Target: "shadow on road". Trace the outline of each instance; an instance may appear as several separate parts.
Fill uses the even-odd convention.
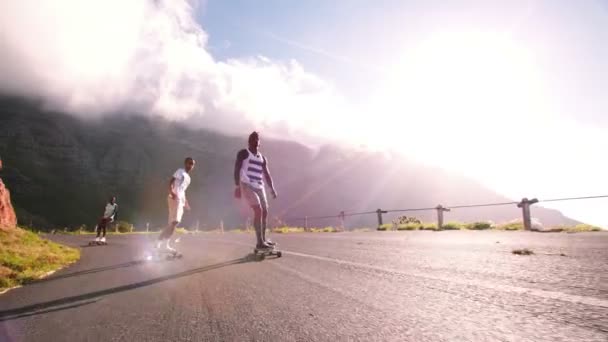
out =
[[[216,264],[206,266],[168,275],[130,284],[87,293],[75,296],[67,297],[14,309],[0,311],[0,322],[51,312],[72,308],[96,302],[100,299],[98,297],[131,290],[159,283],[170,280],[176,279],[233,265],[251,262],[257,260],[250,255],[244,257]]]
[[[100,272],[139,265],[147,262],[143,260],[136,260],[120,264],[107,266],[80,271],[64,274],[62,275],[52,276],[48,278],[33,280],[26,284],[35,284],[47,282],[73,277]]]

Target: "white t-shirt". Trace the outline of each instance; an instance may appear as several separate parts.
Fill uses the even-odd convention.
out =
[[[186,197],[185,193],[191,181],[189,174],[183,168],[179,168],[173,175],[175,179],[174,184],[174,190],[177,195],[177,200],[181,202],[185,202]]]
[[[104,218],[113,218],[115,213],[115,211],[117,204],[115,204],[107,203],[104,213]]]

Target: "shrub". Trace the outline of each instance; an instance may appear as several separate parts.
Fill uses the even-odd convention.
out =
[[[414,217],[401,216],[399,217],[393,221],[394,225],[406,224],[410,223],[417,224],[421,224],[421,221],[418,219]]]
[[[464,229],[464,224],[463,224],[459,222],[448,222],[444,224],[443,223],[442,229],[445,230],[459,230]]]
[[[118,221],[114,224],[116,224],[116,230],[120,233],[129,233],[133,231],[133,225],[128,222],[124,221]]]
[[[488,222],[474,222],[466,225],[466,229],[471,230],[485,230],[493,228],[493,227],[492,223]]]

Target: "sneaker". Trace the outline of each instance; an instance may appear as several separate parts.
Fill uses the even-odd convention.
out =
[[[95,240],[95,242],[100,242],[100,237],[96,237]]]
[[[265,243],[270,246],[275,246],[276,244],[276,243],[270,240],[266,240]]]
[[[100,240],[100,242],[105,243],[106,242],[106,238],[104,237],[103,236]]]
[[[169,244],[170,239],[168,239],[166,243],[166,249],[167,251],[175,253],[176,251],[176,249],[170,246],[170,242]]]
[[[263,244],[258,244],[256,245],[256,249],[269,249],[273,247],[269,245],[265,242],[261,243]]]

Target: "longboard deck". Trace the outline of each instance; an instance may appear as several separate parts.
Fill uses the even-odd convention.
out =
[[[263,259],[267,256],[275,256],[278,258],[282,257],[282,251],[278,250],[276,246],[276,244],[273,248],[267,249],[262,249],[254,248],[254,254],[255,256],[259,256]]]
[[[105,245],[109,244],[106,242],[92,241],[88,243],[89,246],[93,246],[97,245],[97,246],[101,245]]]

